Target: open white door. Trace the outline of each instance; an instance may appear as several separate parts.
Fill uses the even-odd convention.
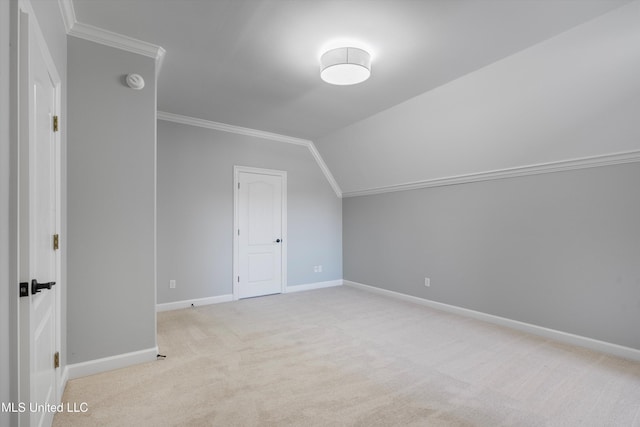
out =
[[[252,168],[234,167],[235,183],[235,214],[234,299],[281,293],[285,291],[286,271],[286,172]]]
[[[58,383],[61,379],[57,367],[59,363],[59,313],[60,261],[57,249],[59,222],[60,160],[59,139],[56,132],[59,103],[60,80],[32,13],[21,9],[20,17],[19,60],[20,73],[19,152],[19,246],[19,272],[21,284],[19,314],[20,368],[19,373],[20,401],[25,407],[19,418],[20,426],[51,426],[54,413],[50,408],[59,403]]]

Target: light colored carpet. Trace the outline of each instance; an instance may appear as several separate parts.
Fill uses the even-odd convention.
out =
[[[88,413],[56,413],[54,426],[480,426],[640,426],[640,364],[462,317],[346,287],[334,288],[266,297],[168,312],[158,313],[158,342],[167,359],[69,381],[62,401],[88,404]]]

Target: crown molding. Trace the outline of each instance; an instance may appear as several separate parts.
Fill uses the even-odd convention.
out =
[[[156,60],[156,75],[162,64],[166,51],[162,47],[107,30],[77,21],[72,0],[58,0],[65,28],[68,35],[108,46],[130,52],[153,58]]]
[[[76,22],[68,33],[69,35],[108,46],[138,54],[156,59],[156,61],[161,62],[166,52],[162,47],[103,29],[90,25]]]
[[[384,186],[361,190],[342,192],[343,197],[352,197],[370,195],[401,191],[461,184],[526,176],[605,166],[640,162],[640,150],[633,151],[609,154],[531,165],[484,172],[405,183],[396,185]]]
[[[325,177],[333,189],[339,199],[343,197],[342,191],[337,182],[334,178],[330,170],[324,161],[322,157],[318,151],[315,145],[312,141],[309,141],[308,149],[309,149],[316,162],[325,176]]]
[[[226,132],[282,142],[298,145],[308,146],[311,141],[279,134],[217,122],[160,111],[157,111],[157,118],[161,120],[221,131]]]
[[[66,32],[68,34],[77,22],[77,20],[72,0],[60,0],[58,1],[62,16]]]
[[[198,127],[225,132],[248,136],[263,139],[303,146],[307,147],[327,180],[338,197],[342,198],[342,192],[340,188],[326,164],[312,141],[264,131],[232,125],[207,120],[160,111],[157,111],[157,119],[161,120]]]

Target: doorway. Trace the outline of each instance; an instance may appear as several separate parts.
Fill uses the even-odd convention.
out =
[[[58,405],[64,381],[61,374],[59,350],[61,346],[60,318],[61,296],[61,262],[59,250],[60,210],[60,170],[61,158],[58,116],[60,109],[61,81],[43,36],[37,24],[32,11],[21,4],[19,26],[19,148],[18,227],[20,292],[18,325],[19,353],[19,400],[29,408],[19,414],[20,425],[45,426],[52,424],[53,412],[46,410],[47,405]]]
[[[233,296],[234,300],[286,292],[286,281],[287,239],[286,235],[287,211],[287,175],[284,171],[234,166],[234,229]]]

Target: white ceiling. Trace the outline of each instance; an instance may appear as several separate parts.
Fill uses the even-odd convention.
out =
[[[345,196],[449,184],[640,161],[640,17],[640,1],[636,1],[450,82],[316,140],[316,145]]]
[[[162,111],[276,133],[315,140],[532,46],[629,2],[625,0],[241,0],[72,0],[78,21],[161,46],[167,51],[159,78],[158,91],[158,109]],[[320,80],[318,59],[323,47],[339,39],[347,39],[369,48],[373,54],[372,77],[365,83],[350,87],[330,86]]]

